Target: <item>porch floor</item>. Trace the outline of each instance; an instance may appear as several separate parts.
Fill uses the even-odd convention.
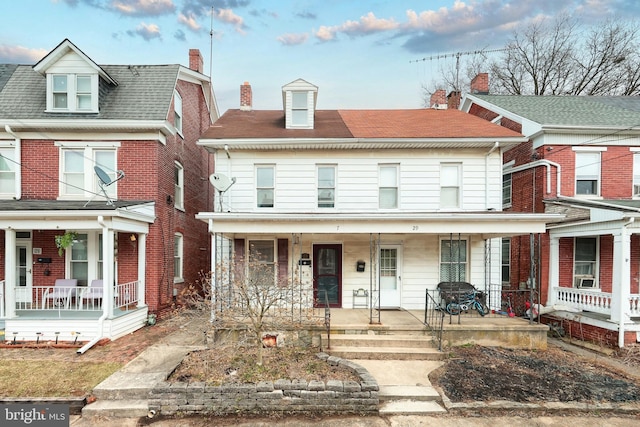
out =
[[[100,310],[72,310],[16,310],[16,316],[21,319],[29,320],[36,319],[67,319],[71,320],[75,319],[82,320],[99,319],[103,312]],[[136,311],[138,308],[133,308],[128,310],[114,309],[114,318]]]

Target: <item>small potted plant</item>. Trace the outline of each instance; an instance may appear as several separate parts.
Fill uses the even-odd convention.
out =
[[[55,243],[58,250],[59,256],[62,256],[64,252],[68,247],[72,245],[77,238],[77,233],[72,231],[67,231],[62,235],[55,235]]]

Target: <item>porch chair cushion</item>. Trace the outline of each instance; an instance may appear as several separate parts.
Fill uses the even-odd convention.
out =
[[[63,304],[65,309],[69,308],[71,300],[76,295],[77,279],[56,279],[53,288],[46,289],[43,295],[44,304],[47,309],[50,300],[55,308],[56,303]]]

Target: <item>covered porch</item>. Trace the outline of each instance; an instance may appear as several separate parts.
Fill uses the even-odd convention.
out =
[[[50,341],[73,338],[75,342],[85,342],[90,346],[102,338],[115,339],[142,327],[147,322],[147,309],[145,299],[146,239],[150,225],[154,220],[154,207],[152,203],[116,201],[111,205],[100,202],[46,201],[0,201],[0,228],[3,239],[2,253],[4,261],[0,268],[3,276],[0,282],[0,329],[4,330],[5,341]],[[60,247],[60,236],[69,235],[69,247]]]
[[[552,210],[558,210],[559,206],[574,212],[585,212],[584,220],[555,224],[549,227],[549,282],[546,305],[552,307],[566,307],[570,309],[554,311],[551,316],[555,321],[571,323],[577,336],[602,335],[600,341],[615,342],[620,348],[626,344],[640,341],[640,294],[639,290],[640,260],[638,253],[640,242],[640,224],[637,220],[640,215],[640,201],[621,200],[615,201],[579,201],[567,199],[553,202]],[[597,245],[597,256],[592,260],[585,254],[580,260],[574,254],[570,269],[566,267],[567,251],[577,244],[575,239],[594,239]],[[583,264],[582,271],[575,265],[579,262]],[[603,332],[590,333],[595,328]]]
[[[307,214],[285,213],[248,213],[226,212],[201,213],[196,217],[208,223],[211,236],[213,284],[214,288],[229,287],[230,283],[220,271],[233,271],[236,263],[245,261],[253,242],[275,242],[262,246],[269,252],[268,261],[277,265],[278,275],[286,275],[288,286],[307,296],[305,303],[308,307],[323,307],[328,304],[333,309],[365,309],[370,313],[368,324],[384,323],[385,309],[408,310],[425,310],[425,291],[435,291],[439,282],[446,280],[467,281],[488,292],[491,283],[500,284],[500,237],[543,232],[548,221],[557,220],[560,215],[521,214],[487,211],[477,212],[322,213]],[[326,303],[324,295],[330,296]]]

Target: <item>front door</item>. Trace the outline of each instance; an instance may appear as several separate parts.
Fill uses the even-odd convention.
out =
[[[342,246],[339,244],[319,244],[313,246],[313,277],[314,305],[318,307],[324,307],[326,299],[331,307],[341,307],[342,269]]]
[[[22,304],[32,304],[32,246],[31,241],[25,241],[17,240],[16,247],[16,302]]]
[[[380,297],[380,306],[386,308],[399,308],[401,304],[401,246],[397,245],[383,245],[380,247],[379,258]]]

